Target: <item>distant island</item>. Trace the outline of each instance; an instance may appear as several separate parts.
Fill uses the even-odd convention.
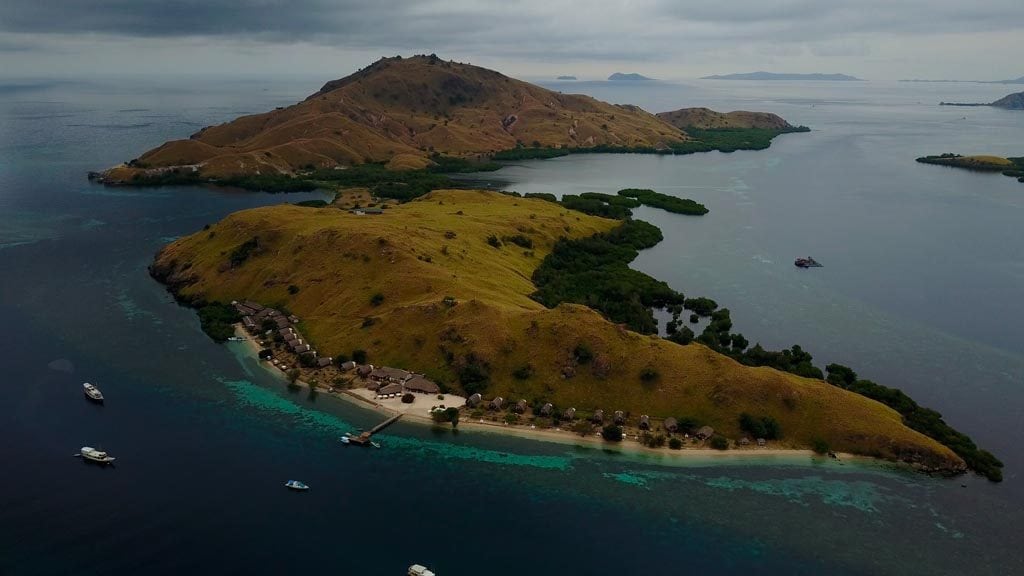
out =
[[[617,72],[612,74],[608,77],[608,81],[617,82],[652,82],[657,80],[647,77],[637,73],[623,73]]]
[[[725,151],[763,149],[777,135],[798,130],[787,125],[767,129],[733,123],[712,126],[690,123],[701,131],[688,132],[685,124],[661,118],[636,106],[610,104],[585,95],[563,94],[480,67],[443,60],[431,55],[385,58],[345,78],[329,81],[318,91],[297,104],[203,128],[186,139],[171,140],[123,164],[89,176],[94,180],[110,185],[150,186],[207,183],[257,190],[292,191],[313,189],[325,182],[353,182],[354,172],[341,169],[370,164],[421,175],[453,170],[466,171],[488,167],[487,161],[553,157],[576,153],[620,153],[687,154],[717,150]],[[389,194],[409,196],[408,188],[393,188]]]
[[[567,75],[563,75],[561,76],[557,76],[556,79],[559,80],[573,80],[571,81],[577,80],[577,76]]]
[[[990,103],[966,103],[940,102],[940,106],[978,107],[995,107],[1010,110],[1024,110],[1024,92],[1018,92],[1006,96]]]
[[[947,153],[939,155],[920,157],[915,160],[920,163],[932,164],[985,172],[999,172],[1007,176],[1017,178],[1019,182],[1024,183],[1024,157],[1007,158],[989,155],[976,155],[964,156],[959,154]]]
[[[793,73],[773,73],[760,71],[758,72],[705,76],[700,79],[731,80],[769,80],[792,81],[863,81],[862,79],[843,74],[833,74],[811,73],[807,74]]]
[[[997,80],[993,81],[973,80],[932,79],[905,79],[899,80],[899,82],[922,83],[969,83],[992,84],[1024,84],[1024,76],[1015,79]]]

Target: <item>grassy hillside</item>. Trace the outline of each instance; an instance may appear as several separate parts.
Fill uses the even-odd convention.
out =
[[[746,129],[755,128],[760,129],[783,130],[792,127],[787,121],[775,114],[759,112],[737,111],[725,113],[718,112],[705,108],[699,107],[697,108],[686,108],[668,112],[663,112],[656,114],[659,118],[683,130],[691,127],[701,129],[714,129],[735,128]]]
[[[522,144],[549,147],[590,147],[599,145],[661,147],[686,140],[684,133],[637,107],[612,105],[587,96],[561,94],[483,68],[444,60],[431,56],[385,58],[348,77],[326,83],[323,88],[300,103],[265,113],[241,117],[225,124],[205,128],[187,139],[168,142],[144,154],[127,166],[107,173],[111,181],[126,181],[140,171],[193,165],[203,177],[290,173],[303,169],[328,168],[371,162],[389,162],[397,169],[424,168],[432,152],[464,156],[485,155]]]
[[[205,230],[172,243],[160,253],[152,271],[186,301],[251,299],[286,308],[302,318],[302,330],[323,354],[347,353],[356,348],[368,350],[370,361],[423,372],[452,389],[481,388],[484,394],[551,402],[560,407],[575,406],[584,413],[598,408],[650,414],[654,418],[689,416],[709,424],[731,438],[741,437],[737,418],[742,412],[771,416],[781,424],[784,444],[805,447],[822,439],[834,449],[909,461],[949,470],[961,467],[963,462],[947,448],[903,425],[900,414],[881,404],[824,382],[770,369],[747,367],[698,343],[685,346],[626,330],[583,305],[563,304],[550,310],[528,297],[536,289],[530,277],[560,237],[579,238],[610,230],[620,223],[578,213],[551,202],[476,191],[437,191],[413,201],[390,207],[380,216],[356,216],[334,207],[275,206],[238,212]]]

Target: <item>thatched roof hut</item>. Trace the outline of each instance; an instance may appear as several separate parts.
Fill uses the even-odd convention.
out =
[[[640,416],[639,423],[639,428],[642,430],[650,430],[650,421],[649,416],[645,414]]]
[[[714,429],[711,427],[706,425],[701,427],[696,431],[695,436],[700,439],[708,439],[714,435]]]
[[[504,398],[499,396],[493,399],[488,405],[488,409],[496,411],[501,410],[504,405]]]
[[[399,394],[403,392],[403,386],[399,383],[391,383],[381,387],[377,391],[377,395],[382,395]]]
[[[620,425],[624,424],[626,420],[626,416],[622,410],[615,411],[613,416],[613,420],[615,424]]]
[[[525,399],[520,399],[522,400],[518,401],[512,409],[513,413],[522,414],[526,412],[529,406],[529,405]]]
[[[543,416],[548,416],[552,415],[554,409],[553,404],[549,403],[545,403],[540,410],[540,414]]]
[[[348,371],[353,369],[357,366],[355,362],[350,360],[349,361],[343,362],[340,367],[342,371]]]
[[[596,409],[592,416],[591,420],[596,423],[603,423],[604,419],[604,413],[602,409]]]
[[[421,375],[415,375],[405,382],[405,388],[413,392],[432,394],[436,394],[440,392],[440,388],[437,384]]]
[[[332,361],[332,357],[317,357],[317,366],[321,368],[327,367],[331,365]]]
[[[358,376],[365,378],[371,374],[374,369],[373,365],[366,364],[368,365],[361,365],[356,368],[356,372]]]
[[[564,411],[563,415],[563,419],[568,420],[573,420],[576,414],[576,410],[573,406]]]
[[[677,420],[672,417],[668,417],[663,422],[663,426],[665,430],[671,433],[677,432],[679,428]]]
[[[481,404],[482,402],[482,396],[478,393],[474,393],[467,399],[466,404],[468,407],[473,408]]]

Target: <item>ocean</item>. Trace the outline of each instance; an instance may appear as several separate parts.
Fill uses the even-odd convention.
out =
[[[0,479],[0,574],[273,574],[328,570],[343,574],[401,574],[414,562],[441,574],[602,574],[663,571],[708,574],[1024,574],[1024,489],[1020,480],[1024,362],[1023,253],[1024,185],[1005,177],[915,164],[914,156],[945,152],[1019,155],[1024,115],[1000,110],[939,108],[938,100],[988,101],[1003,95],[1005,87],[984,85],[699,82],[637,86],[602,83],[553,83],[551,87],[659,110],[690,106],[773,111],[814,131],[780,137],[766,151],[672,157],[591,155],[519,163],[477,178],[482,185],[511,190],[563,193],[645,187],[700,200],[712,211],[699,219],[640,208],[636,215],[662,227],[666,240],[633,264],[689,295],[705,295],[730,308],[737,330],[771,348],[800,343],[821,363],[840,362],[881,383],[902,388],[1006,461],[1006,481],[997,485],[972,475],[939,480],[886,465],[792,458],[734,461],[637,456],[474,432],[454,434],[401,422],[382,434],[383,450],[346,450],[336,440],[341,433],[376,422],[380,416],[325,395],[291,391],[236,343],[217,345],[204,336],[193,311],[178,306],[145,269],[160,246],[242,208],[322,197],[319,193],[276,195],[204,188],[110,189],[86,181],[85,173],[123,161],[170,138],[182,138],[204,126],[295,102],[320,87],[319,80],[96,79],[0,83],[0,345],[6,360],[0,426],[7,458]],[[119,459],[116,467],[104,470],[71,457],[83,445],[101,446]],[[81,382],[97,383],[109,399],[102,408],[84,401]],[[791,260],[810,254],[825,268],[798,271]],[[295,477],[313,486],[307,494],[290,493],[281,484]]]

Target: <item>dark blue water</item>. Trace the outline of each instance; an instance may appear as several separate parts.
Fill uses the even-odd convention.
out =
[[[1014,476],[999,487],[970,476],[948,482],[875,466],[814,461],[737,463],[648,459],[482,434],[449,434],[402,423],[388,430],[380,451],[343,450],[334,440],[341,432],[373,422],[379,417],[332,398],[292,392],[237,347],[215,345],[200,332],[194,312],[177,306],[145,270],[158,247],[238,209],[317,196],[280,196],[202,189],[110,190],[87,183],[84,172],[126,159],[171,137],[183,137],[198,127],[299,100],[320,84],[287,84],[47,84],[0,92],[0,343],[6,366],[1,382],[0,436],[7,439],[0,483],[0,574],[283,573],[401,574],[413,561],[429,565],[439,574],[604,574],[634,572],[794,574],[1010,574],[1024,570],[1018,529],[1022,516]],[[103,447],[119,458],[115,469],[99,469],[70,456],[85,444]],[[84,401],[80,382],[98,382],[109,399],[102,408]],[[293,494],[281,487],[291,477],[314,486],[308,494]],[[721,171],[742,170],[744,155],[719,159]]]

